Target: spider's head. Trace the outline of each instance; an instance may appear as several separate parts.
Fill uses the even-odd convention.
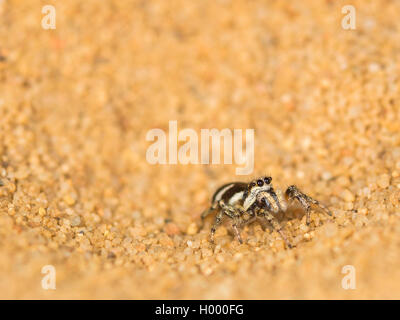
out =
[[[261,177],[251,181],[248,185],[248,192],[254,192],[257,190],[264,189],[268,189],[273,186],[271,184],[272,178],[269,176],[265,176],[267,177]]]
[[[260,193],[267,192],[271,189],[272,189],[272,185],[271,184],[272,178],[268,176],[264,177],[261,177],[257,179],[252,181],[248,184],[247,189],[245,194],[245,198],[243,206],[245,211],[249,209],[257,200],[257,198]]]

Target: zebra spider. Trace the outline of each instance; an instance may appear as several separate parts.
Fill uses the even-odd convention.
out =
[[[239,228],[257,219],[262,219],[270,223],[275,230],[277,230],[288,247],[292,247],[279,224],[274,215],[280,212],[286,212],[288,207],[293,204],[296,199],[306,213],[306,224],[310,225],[310,217],[311,205],[316,205],[331,217],[331,212],[323,205],[316,200],[303,193],[294,185],[288,187],[283,197],[276,193],[271,183],[272,178],[268,176],[253,180],[249,183],[234,182],[223,185],[213,194],[211,207],[201,214],[202,221],[212,212],[217,210],[218,212],[211,230],[210,240],[214,243],[214,235],[217,227],[221,224],[223,217],[228,216],[233,220],[232,225],[233,230],[239,242],[243,243],[240,234]],[[244,219],[246,215],[249,219]]]

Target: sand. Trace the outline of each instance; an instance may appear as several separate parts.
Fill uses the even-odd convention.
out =
[[[73,299],[267,299],[400,298],[400,104],[399,23],[400,3],[387,1],[351,1],[356,10],[356,30],[344,30],[341,25],[343,1],[178,1],[0,1],[0,298]],[[329,207],[335,216],[332,222],[322,213],[313,209],[311,226],[305,226],[305,215],[298,208],[278,217],[295,249],[287,249],[277,232],[255,223],[243,228],[243,245],[235,240],[228,224],[218,229],[214,246],[208,240],[212,218],[201,229],[199,216],[209,205],[213,193],[221,184],[238,180],[249,181],[256,176],[271,174],[275,188],[283,190],[289,185],[294,184]],[[167,131],[170,120],[177,120],[179,128],[255,129],[255,169],[249,176],[236,176],[236,165],[152,165],[146,160],[147,132],[155,127]],[[41,25],[42,5],[54,5],[57,13],[56,29],[44,30]],[[52,265],[56,272],[56,290],[42,288],[42,267]],[[343,289],[342,282],[348,271],[354,272],[355,288]]]

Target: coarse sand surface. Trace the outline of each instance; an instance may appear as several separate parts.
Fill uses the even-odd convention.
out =
[[[400,298],[400,1],[350,1],[356,11],[356,30],[342,29],[342,8],[348,1],[183,0],[47,1],[4,0],[0,5],[0,298],[37,299],[86,298],[161,299],[312,299]],[[222,184],[237,180],[248,181],[262,175],[272,175],[274,187],[283,191],[292,183],[327,206],[333,211],[333,219],[316,210],[312,210],[310,226],[306,226],[304,213],[296,208],[277,216],[294,248],[288,250],[277,231],[256,223],[243,227],[243,245],[234,238],[229,222],[218,229],[214,246],[209,241],[212,216],[200,227],[200,213],[209,206],[213,192]],[[159,128],[168,133],[169,122],[175,119],[179,130],[190,128],[199,134],[202,128],[254,129],[254,170],[250,175],[237,176],[238,164],[151,164],[145,157],[151,142],[145,139],[150,129]],[[56,10],[56,29],[42,29],[43,5],[53,5]],[[55,266],[56,290],[43,290],[42,283],[48,265]]]

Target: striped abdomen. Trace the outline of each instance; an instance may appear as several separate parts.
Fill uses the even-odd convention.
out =
[[[247,190],[247,185],[246,183],[238,182],[234,182],[223,185],[214,193],[212,200],[212,203],[219,202],[221,199],[225,204],[234,205],[238,203],[242,204],[244,192]]]

